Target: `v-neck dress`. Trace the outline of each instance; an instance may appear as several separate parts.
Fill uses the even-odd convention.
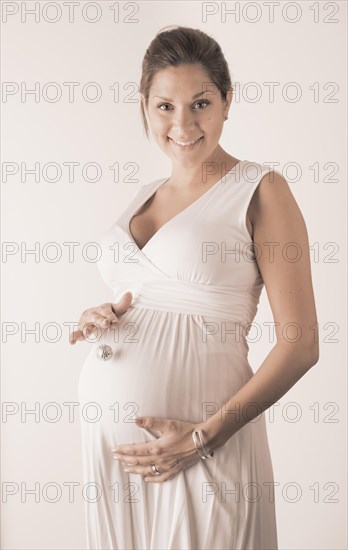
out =
[[[277,541],[273,472],[264,413],[245,425],[214,453],[213,459],[201,460],[177,474],[173,479],[160,483],[145,482],[143,475],[124,472],[122,463],[114,460],[111,450],[114,445],[155,440],[155,436],[134,424],[133,415],[161,417],[201,423],[217,412],[254,374],[248,360],[248,333],[256,313],[263,284],[256,260],[256,253],[246,225],[246,214],[251,199],[262,177],[271,170],[268,166],[243,160],[201,196],[162,226],[141,249],[136,245],[129,228],[130,220],[168,178],[162,178],[141,186],[126,209],[100,239],[101,254],[98,263],[100,275],[113,292],[113,302],[117,302],[127,290],[134,294],[131,306],[120,318],[119,329],[115,333],[103,331],[103,338],[89,344],[90,350],[81,370],[78,387],[81,423],[86,531],[89,549],[198,550],[277,550]],[[113,358],[102,362],[95,353],[101,342],[113,347]],[[242,410],[230,414],[243,414]]]

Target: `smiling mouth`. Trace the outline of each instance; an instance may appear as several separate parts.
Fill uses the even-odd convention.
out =
[[[168,136],[168,138],[172,144],[176,147],[180,149],[187,150],[185,149],[189,150],[193,148],[201,142],[203,141],[204,137],[205,136],[202,136],[196,140],[193,140],[189,142],[185,142],[177,141],[173,139]]]

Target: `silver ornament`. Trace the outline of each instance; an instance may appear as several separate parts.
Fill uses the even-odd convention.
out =
[[[97,354],[98,358],[104,361],[110,360],[112,358],[113,354],[112,348],[109,345],[103,344],[104,345],[100,345],[97,349]]]
[[[97,356],[100,360],[107,361],[111,359],[113,355],[113,352],[112,347],[106,344],[102,344],[98,346],[97,351]],[[108,330],[107,335],[108,337],[109,331],[109,327]]]

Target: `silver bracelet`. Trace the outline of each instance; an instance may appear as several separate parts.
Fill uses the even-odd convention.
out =
[[[214,452],[208,454],[203,443],[202,430],[198,429],[194,429],[192,433],[192,435],[195,447],[202,460],[205,460],[209,458],[213,458]],[[201,448],[198,447],[197,442],[197,434],[200,440]]]
[[[202,454],[201,449],[200,450],[197,444],[196,437],[196,436],[194,432],[192,433],[195,447],[199,455],[202,460],[206,460],[206,458],[204,454]]]

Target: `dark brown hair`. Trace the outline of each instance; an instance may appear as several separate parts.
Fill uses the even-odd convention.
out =
[[[142,66],[142,74],[140,84],[140,93],[144,95],[146,107],[148,106],[149,93],[155,74],[159,71],[168,67],[172,66],[176,67],[183,64],[200,64],[209,76],[210,81],[214,83],[219,90],[223,101],[226,101],[226,95],[228,90],[232,89],[230,72],[226,60],[219,44],[210,36],[198,29],[182,26],[175,26],[169,31],[167,26],[160,30],[150,44],[143,59]],[[141,115],[146,135],[148,138],[149,130],[143,104],[141,101]]]

